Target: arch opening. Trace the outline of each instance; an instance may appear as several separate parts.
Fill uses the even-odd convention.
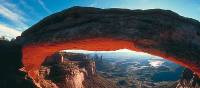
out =
[[[45,57],[52,55],[55,52],[62,50],[69,49],[67,50],[77,49],[95,51],[111,51],[121,49],[127,49],[135,51],[144,52],[146,52],[153,55],[159,56],[176,63],[180,65],[190,69],[196,73],[196,74],[200,75],[200,71],[199,68],[189,61],[186,61],[167,54],[158,50],[149,48],[150,49],[145,49],[145,50],[141,48],[136,46],[134,42],[130,40],[126,40],[109,38],[89,38],[91,39],[86,39],[69,41],[58,43],[42,43],[27,45],[23,47],[23,58],[22,60],[24,65],[25,71],[27,71],[30,76],[34,79],[36,79],[37,74],[36,70],[38,70],[43,61],[44,61]]]
[[[149,54],[148,53],[132,51],[127,49],[118,49],[120,50],[110,51],[99,51],[77,50],[62,50],[57,52],[50,56],[46,57],[42,64],[41,64],[39,72],[39,77],[41,77],[46,80],[51,80],[56,85],[61,88],[65,88],[68,86],[75,86],[72,84],[79,84],[79,86],[82,86],[89,85],[88,82],[92,83],[94,85],[100,85],[95,82],[90,82],[90,80],[100,80],[101,78],[101,82],[109,82],[110,84],[115,85],[121,87],[128,87],[133,86],[138,87],[140,86],[145,87],[161,87],[167,85],[171,86],[176,83],[177,80],[179,80],[185,68],[177,64],[160,57]],[[76,76],[71,75],[71,73],[75,72],[76,70]],[[66,79],[71,79],[69,80],[71,81],[67,80]],[[61,81],[65,80],[65,82]],[[116,87],[112,86],[112,88]]]

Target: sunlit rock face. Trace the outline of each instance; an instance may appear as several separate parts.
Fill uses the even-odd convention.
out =
[[[27,71],[38,69],[40,65],[43,61],[45,57],[57,51],[65,49],[72,49],[95,50],[115,50],[125,48],[132,50],[141,51],[149,53],[155,55],[160,56],[184,66],[191,69],[199,75],[200,75],[200,54],[199,56],[200,48],[200,24],[198,21],[188,18],[183,17],[171,11],[167,10],[156,9],[146,10],[139,10],[117,9],[105,9],[82,7],[74,7],[51,15],[45,18],[24,32],[23,32],[21,37],[17,39],[18,43],[23,44],[23,63]]]
[[[180,80],[179,81],[177,86],[175,87],[178,88],[199,88],[200,86],[200,78],[194,73],[190,70],[189,69],[185,69]]]
[[[96,73],[96,67],[95,62],[90,59],[86,57],[88,55],[71,53],[66,53],[62,52],[62,54],[60,53],[56,53],[49,57],[45,59],[45,60],[39,70],[38,85],[42,87],[43,88],[119,88],[111,81],[107,80]],[[63,57],[63,61],[57,61],[57,60],[62,58],[60,58],[61,54]]]

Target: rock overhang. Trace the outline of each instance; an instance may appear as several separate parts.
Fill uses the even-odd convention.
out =
[[[17,40],[24,46],[23,51],[23,61],[25,68],[28,64],[31,65],[31,62],[29,63],[24,62],[28,57],[32,63],[40,63],[44,57],[58,50],[67,49],[77,49],[100,50],[113,50],[117,49],[126,48],[132,50],[141,51],[167,58],[177,63],[185,66],[200,74],[200,54],[199,56],[200,48],[200,23],[195,20],[183,17],[171,11],[167,10],[156,9],[148,10],[139,10],[117,9],[104,9],[84,7],[75,7],[54,14],[45,18],[41,21],[22,33],[22,36]],[[35,54],[40,62],[34,62],[34,58],[30,58],[29,55],[32,55]],[[99,47],[88,48],[94,44]],[[29,70],[30,69],[35,66],[29,66]],[[120,45],[115,47],[111,45]],[[36,49],[35,53],[32,52]],[[114,48],[108,48],[112,46]],[[102,44],[107,42],[107,44]],[[100,43],[99,45],[96,43]]]

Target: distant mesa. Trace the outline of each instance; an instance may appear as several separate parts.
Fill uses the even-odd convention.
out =
[[[82,54],[78,53],[72,53],[58,52],[54,54],[53,55],[46,58],[39,70],[39,77],[38,81],[39,85],[43,88],[85,88],[119,88],[112,82],[107,80],[96,73],[96,69],[95,62],[88,58],[87,55]]]
[[[199,75],[200,75],[199,61],[200,55],[199,56],[200,48],[200,35],[199,37],[200,29],[200,23],[194,19],[183,17],[169,10],[156,9],[142,10],[115,9],[105,9],[86,7],[73,7],[51,15],[45,18],[22,33],[21,37],[15,41],[23,46],[23,57],[22,61],[27,71],[31,71],[37,69],[41,64],[45,57],[54,53],[60,50],[67,49],[99,50],[114,50],[127,48],[128,49],[136,51],[140,51],[148,53],[155,55],[160,56],[174,62],[191,69]],[[35,56],[31,55],[35,53]]]

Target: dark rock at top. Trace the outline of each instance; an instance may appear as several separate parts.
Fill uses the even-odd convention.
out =
[[[195,64],[199,64],[200,54],[199,56],[200,48],[200,23],[196,20],[189,18],[184,17],[179,15],[172,11],[168,10],[157,9],[141,10],[117,9],[118,8],[109,9],[105,9],[86,7],[73,7],[51,15],[45,18],[22,33],[22,36],[15,40],[19,43],[23,45],[29,44],[46,43],[51,43],[67,41],[72,40],[77,40],[89,38],[94,38],[99,37],[119,39],[129,40],[133,41],[135,45],[141,49],[155,49],[167,54],[167,55],[179,58],[186,58],[187,60],[194,61]],[[146,42],[139,42],[144,40]]]
[[[165,35],[165,36],[168,40],[172,37],[178,39],[171,39],[175,41],[177,40],[181,41],[186,38],[188,40],[184,42],[188,42],[191,41],[195,43],[199,41],[193,41],[195,38],[199,38],[200,28],[200,23],[194,19],[183,17],[170,10],[155,9],[143,10],[116,9],[118,8],[105,9],[86,7],[73,7],[62,11],[48,16],[22,33],[22,35],[20,39],[23,44],[26,43],[50,42],[57,42],[65,40],[77,39],[81,38],[102,37],[100,36],[109,37],[124,38],[134,40],[142,38],[156,40],[154,41],[161,40],[166,41],[161,38],[161,35]]]

